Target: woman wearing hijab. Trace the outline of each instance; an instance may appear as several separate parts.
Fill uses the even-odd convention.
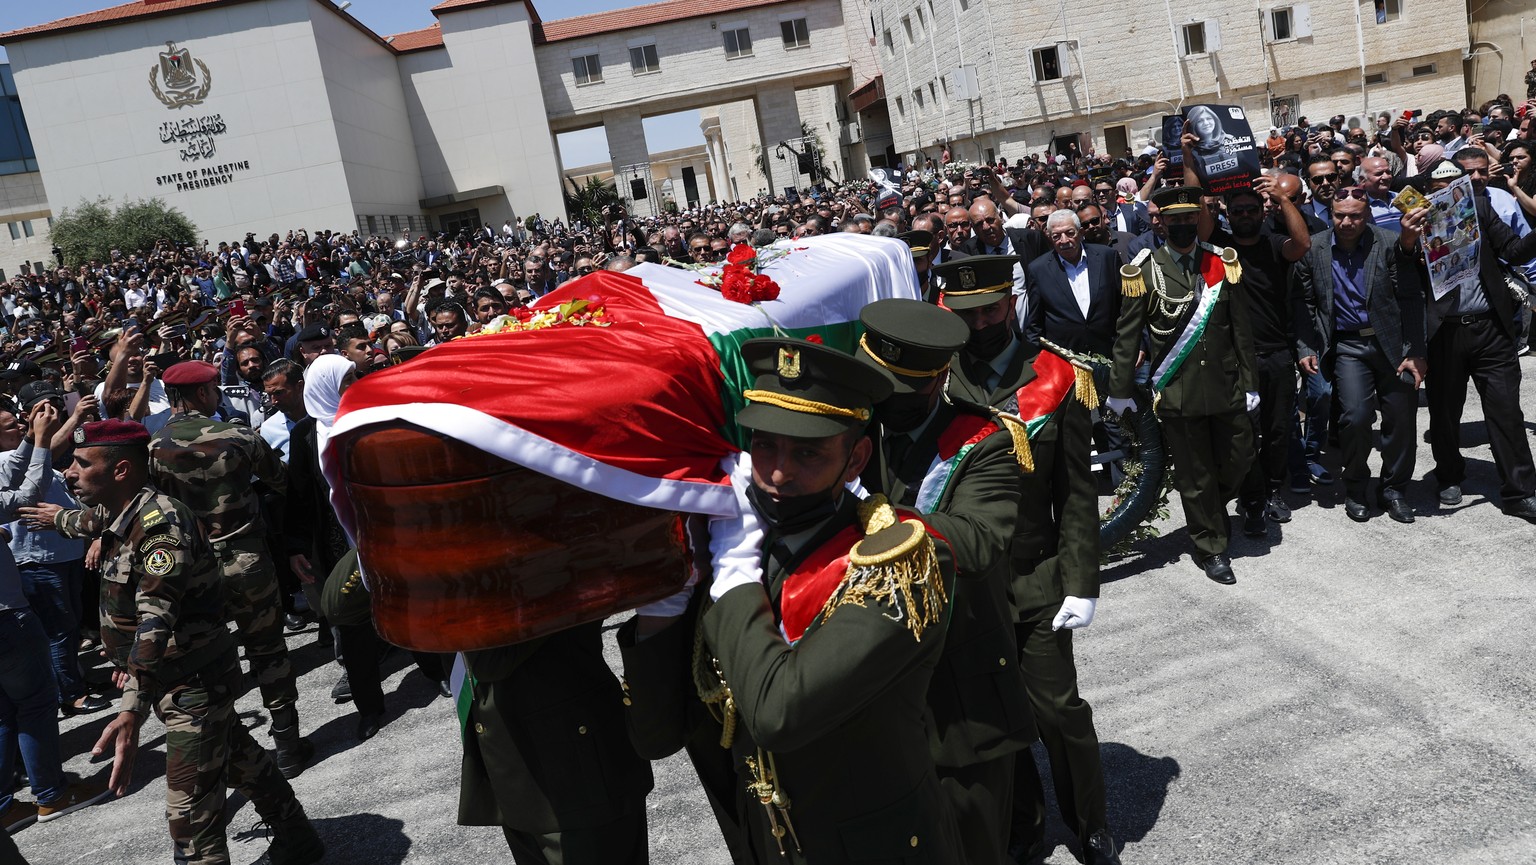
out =
[[[305,371],[304,400],[309,417],[294,426],[290,438],[289,507],[286,515],[285,532],[291,567],[306,583],[312,606],[318,610],[320,594],[328,577],[346,579],[351,573],[338,573],[338,565],[349,558],[350,544],[329,501],[330,488],[320,468],[320,455],[326,447],[344,393],[356,379],[355,365],[338,354],[319,355]],[[357,737],[364,741],[375,735],[383,722],[384,704],[380,663],[388,646],[379,638],[370,617],[357,622],[336,624],[337,656],[346,672],[331,693],[338,702],[355,701],[358,714]],[[444,697],[451,694],[440,655],[412,652],[418,666]]]

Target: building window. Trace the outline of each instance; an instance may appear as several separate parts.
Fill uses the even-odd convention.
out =
[[[883,30],[883,40],[888,53],[894,54],[894,43],[892,31],[888,29]]]
[[[1370,86],[1385,84],[1387,80],[1387,76],[1385,72],[1377,72],[1375,73],[1370,73],[1365,76],[1365,85]]]
[[[795,49],[809,47],[808,21],[805,17],[780,22],[782,39],[786,49]],[[887,31],[887,40],[890,35]]]
[[[1036,81],[1044,81],[1057,80],[1063,77],[1063,66],[1058,45],[1052,45],[1035,49],[1031,52],[1034,77]]]
[[[1376,20],[1377,24],[1383,24],[1395,22],[1401,19],[1403,10],[1404,0],[1373,0],[1375,9]]]
[[[1268,10],[1264,19],[1269,41],[1273,42],[1288,41],[1311,36],[1310,9],[1308,4],[1299,4],[1292,6],[1278,7]]]
[[[1182,32],[1183,54],[1186,56],[1206,53],[1206,34],[1204,22],[1195,22],[1183,25]]]
[[[938,96],[936,83],[933,79],[928,84],[929,96],[935,107],[940,107],[940,102]]]
[[[962,12],[968,10],[971,4],[969,0],[959,0],[959,5]]]
[[[905,104],[903,98],[900,96],[896,96],[896,104],[898,109],[898,113],[901,117],[905,115]]]
[[[572,58],[576,85],[581,86],[599,83],[603,80],[599,54],[591,54]]]
[[[903,16],[901,21],[905,34],[906,44],[910,46],[915,43],[914,32],[910,16]]]
[[[925,101],[922,88],[920,87],[912,91],[912,95],[914,102],[916,112],[921,115],[925,107]]]
[[[19,224],[12,222],[7,224],[12,240],[21,240],[21,234]]]
[[[724,47],[727,58],[733,58],[752,56],[752,44],[749,30],[746,26],[734,29],[728,29],[723,32]]]
[[[633,46],[629,48],[632,71],[635,75],[647,74],[659,72],[659,60],[655,44],[651,43],[646,45]]]
[[[1431,63],[1413,67],[1410,77],[1418,77],[1431,76],[1437,74],[1437,63]]]
[[[1270,10],[1271,37],[1273,41],[1282,41],[1294,38],[1292,34],[1292,11],[1290,7],[1285,7]]]
[[[920,6],[915,9],[918,25],[917,31],[920,35],[926,31],[927,21],[921,6]]]
[[[20,223],[26,237],[34,237],[34,232],[33,226],[31,220],[25,220]]]

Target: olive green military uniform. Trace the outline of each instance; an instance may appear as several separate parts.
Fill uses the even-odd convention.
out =
[[[1252,424],[1246,416],[1245,394],[1258,390],[1252,360],[1254,353],[1241,280],[1225,282],[1202,335],[1171,380],[1162,388],[1153,405],[1173,459],[1175,486],[1180,494],[1190,535],[1200,559],[1225,554],[1229,544],[1227,504],[1235,499],[1254,456]],[[1173,249],[1165,245],[1140,262],[1144,294],[1125,298],[1117,327],[1109,389],[1111,397],[1132,398],[1136,363],[1145,337],[1154,374],[1159,362],[1172,349],[1208,288],[1200,273],[1210,257],[1220,254],[1207,245],[1196,245],[1193,274],[1176,261]]]
[[[463,825],[500,825],[518,865],[642,865],[648,861],[645,797],[654,784],[649,763],[637,755],[626,733],[619,683],[602,657],[601,623],[593,622],[518,645],[465,653],[474,696],[463,738],[463,761],[458,822]]]
[[[223,578],[227,615],[232,618],[265,707],[273,713],[273,735],[280,747],[294,747],[298,737],[295,678],[282,629],[282,609],[276,572],[265,539],[266,529],[259,496],[254,487],[256,480],[277,493],[286,489],[286,467],[278,455],[255,430],[242,424],[216,421],[194,410],[179,410],[151,441],[150,472],[156,486],[182,501],[197,514],[205,526]]]
[[[930,739],[938,775],[953,808],[968,863],[1002,863],[1006,855],[1016,753],[1037,739],[1017,650],[1009,599],[1008,550],[1019,508],[1021,470],[1010,436],[993,423],[987,408],[928,396],[944,381],[955,350],[964,344],[970,331],[955,314],[918,301],[888,299],[869,304],[860,315],[867,328],[859,358],[888,371],[897,379],[897,391],[888,401],[936,402],[925,422],[908,432],[881,425],[879,446],[863,476],[865,487],[900,505],[917,509],[954,552],[957,579],[943,655],[929,687]]]
[[[1052,630],[1052,622],[1065,597],[1098,598],[1098,498],[1091,468],[1091,411],[1069,393],[1048,420],[1029,438],[1034,470],[1022,476],[1016,527],[1010,544],[1010,599],[1018,651],[1036,727],[1049,757],[1054,789],[1064,821],[1082,843],[1107,828],[1104,778],[1091,706],[1079,695],[1070,629]],[[949,390],[956,399],[987,404],[1005,411],[1017,411],[1016,394],[1036,378],[1033,364],[1037,353],[1017,339],[997,359],[1001,373],[961,351],[952,369]],[[1026,846],[1044,841],[1045,797],[1031,753],[1019,753],[1014,778],[1013,835]],[[987,376],[997,379],[989,389]]]
[[[129,672],[120,710],[146,714],[152,706],[166,728],[167,815],[178,862],[228,864],[224,813],[226,784],[239,790],[270,825],[303,820],[303,810],[271,758],[239,720],[233,704],[243,688],[234,645],[224,621],[225,600],[218,571],[201,528],[191,511],[178,501],[146,485],[120,514],[110,518],[101,510],[59,512],[54,525],[65,535],[78,538],[101,526],[101,610],[103,647],[114,665]]]
[[[738,777],[739,813],[749,814],[749,841],[756,860],[829,865],[836,863],[962,863],[964,859],[956,825],[934,768],[925,721],[929,684],[942,655],[945,628],[936,624],[916,639],[898,609],[879,601],[843,605],[817,620],[792,647],[779,631],[783,585],[804,559],[856,521],[856,499],[845,493],[833,518],[797,534],[765,538],[764,584],[732,588],[702,615],[701,627],[707,649],[715,656],[740,716],[732,746]],[[794,833],[775,838],[773,822],[788,827],[782,816],[748,795],[747,786],[760,778],[748,763],[768,767],[786,802]],[[953,572],[946,545],[937,543],[946,596],[953,587]]]

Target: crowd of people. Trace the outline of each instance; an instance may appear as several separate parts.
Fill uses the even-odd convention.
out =
[[[388,648],[339,587],[357,584],[357,557],[332,508],[318,459],[345,390],[359,378],[522,312],[562,284],[601,269],[720,264],[733,246],[849,231],[904,239],[926,302],[869,307],[863,325],[874,340],[857,359],[807,341],[771,340],[743,351],[759,381],[738,421],[753,432],[751,459],[736,467],[748,524],[719,527],[737,557],[719,560],[710,586],[641,613],[619,636],[628,678],[623,697],[634,744],[618,745],[603,804],[540,801],[496,773],[538,772],[466,731],[465,821],[501,824],[518,862],[645,862],[646,759],[688,746],[735,862],[844,861],[821,853],[859,819],[851,786],[884,788],[887,811],[859,824],[869,845],[919,848],[920,862],[1041,861],[1045,798],[1028,744],[1044,739],[1059,807],[1088,862],[1117,863],[1091,710],[1078,694],[1069,634],[1094,619],[1098,552],[1090,449],[1118,451],[1122,435],[1110,414],[1158,412],[1201,571],[1219,584],[1235,583],[1226,525],[1235,499],[1245,534],[1261,538],[1339,467],[1349,519],[1416,520],[1405,492],[1414,475],[1419,387],[1426,388],[1436,497],[1447,508],[1462,503],[1461,417],[1469,380],[1481,395],[1506,513],[1536,522],[1536,476],[1519,401],[1520,358],[1531,346],[1525,278],[1536,275],[1536,111],[1502,98],[1477,109],[1382,117],[1371,130],[1343,129],[1343,118],[1270,132],[1260,179],[1223,197],[1204,195],[1195,177],[1175,177],[1169,152],[1039,155],[986,165],[927,160],[862,181],[642,218],[610,205],[600,225],[551,219],[411,238],[300,230],[198,246],[172,243],[16,275],[0,287],[0,467],[8,549],[0,561],[0,818],[9,832],[66,815],[127,789],[141,721],[152,710],[167,724],[170,829],[179,862],[225,862],[224,786],[241,789],[276,833],[263,863],[317,862],[324,851],[290,783],[311,760],[284,636],[316,622],[341,667],[331,697],[356,703],[358,741],[375,736],[385,714],[377,660]],[[901,589],[909,617],[822,613],[820,641],[799,643],[776,591],[765,604],[761,584],[793,579],[816,544],[861,523],[871,541],[903,526],[870,525],[838,491],[854,479],[898,505],[926,504],[932,536],[891,542],[946,550]],[[596,626],[517,653],[470,656],[476,723],[520,737],[494,693],[554,680],[593,683],[567,711],[612,712],[620,686],[602,663]],[[1419,244],[1425,212],[1391,205],[1402,188],[1430,193],[1470,176],[1483,243],[1479,280],[1440,297],[1429,291]],[[1031,381],[1062,381],[1052,358],[1109,364],[1107,411],[1051,393],[1048,436],[1016,423]],[[725,710],[692,712],[685,732],[663,705],[699,632],[725,687],[740,682]],[[65,778],[57,718],[117,709],[96,747],[117,757],[108,779]],[[241,691],[238,643],[270,719],[271,751],[248,734],[231,706]],[[808,722],[785,701],[819,699],[852,684],[871,694],[858,714]],[[790,691],[761,660],[803,650],[826,691]],[[990,710],[974,705],[955,646],[989,663]],[[924,639],[935,605],[953,602],[972,631]],[[933,460],[957,460],[946,494],[919,497]],[[794,787],[818,758],[842,765],[840,784]],[[448,658],[416,653],[419,671],[448,697]],[[939,452],[941,432],[975,433],[974,451]],[[825,388],[808,411],[789,381],[802,375]],[[1378,410],[1382,469],[1373,491],[1368,462]],[[764,530],[795,547],[762,562]],[[895,764],[875,759],[874,744],[905,756]],[[23,768],[31,800],[13,795]]]

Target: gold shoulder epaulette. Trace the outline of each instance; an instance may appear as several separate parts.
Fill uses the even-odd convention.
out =
[[[932,539],[921,520],[913,519],[897,522],[895,512],[882,496],[874,496],[860,505],[860,517],[866,536],[849,552],[849,566],[843,580],[827,600],[819,616],[827,621],[839,607],[852,604],[866,607],[873,603],[894,608],[888,617],[905,625],[919,642],[926,629],[941,622],[949,601]]]
[[[1237,251],[1233,248],[1227,247],[1221,249],[1219,254],[1225,268],[1225,281],[1229,284],[1234,284],[1240,282],[1242,278],[1242,272]]]
[[[1121,269],[1122,287],[1122,296],[1136,298],[1146,295],[1146,286],[1141,267],[1152,253],[1152,249],[1142,249],[1132,260],[1129,264],[1123,265]]]

